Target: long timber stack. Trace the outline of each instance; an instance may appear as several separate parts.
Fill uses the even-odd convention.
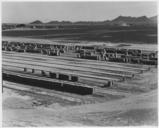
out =
[[[116,83],[136,78],[139,74],[149,70],[149,65],[157,65],[157,52],[152,51],[148,51],[127,49],[107,48],[103,48],[88,46],[68,46],[57,44],[52,45],[50,44],[45,44],[17,42],[13,42],[3,41],[2,46],[3,53],[2,54],[2,62],[3,80],[11,81],[16,82],[23,84],[28,84],[34,86],[38,86],[50,89],[61,91],[74,93],[83,95],[92,94],[95,87],[101,88],[105,87],[107,88],[111,87]],[[65,56],[65,54],[70,54],[76,55],[75,57],[69,56]],[[131,60],[138,56],[137,60]],[[146,57],[144,56],[147,51]],[[122,59],[124,61],[119,61]]]
[[[138,49],[129,49],[119,48],[109,47],[89,46],[80,46],[76,45],[70,46],[62,44],[48,44],[30,43],[6,41],[2,41],[2,50],[5,51],[25,52],[30,53],[37,53],[52,56],[60,56],[60,54],[66,55],[64,54],[68,53],[67,54],[70,52],[77,56],[78,58],[96,60],[107,61],[114,62],[127,63],[138,64],[153,65],[157,65],[157,59],[158,61],[157,55],[157,51],[149,51]]]

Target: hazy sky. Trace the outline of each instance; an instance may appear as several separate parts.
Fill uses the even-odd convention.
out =
[[[110,20],[120,15],[125,16],[134,16],[136,17],[145,15],[149,17],[156,15],[157,15],[157,6],[156,2],[3,2],[2,5],[2,22],[9,23],[27,23],[31,22],[35,20],[40,20],[44,22],[47,22],[52,20],[56,20],[63,21],[61,20],[78,21],[95,21]]]

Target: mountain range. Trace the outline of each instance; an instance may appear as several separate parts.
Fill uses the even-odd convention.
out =
[[[94,21],[80,21],[76,22],[66,21],[52,21],[45,23],[41,22],[43,21],[37,20],[30,23],[31,24],[44,24],[48,25],[46,24],[51,25],[69,25],[73,24],[75,25],[80,24],[84,25],[97,24],[102,24],[117,25],[157,25],[157,16],[149,17],[149,18],[145,16],[138,17],[124,16],[118,16],[118,17],[112,20],[100,21],[92,22]]]

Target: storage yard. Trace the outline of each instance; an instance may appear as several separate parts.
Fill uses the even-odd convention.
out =
[[[1,25],[2,33],[1,45],[2,61],[2,127],[49,127],[64,126],[68,127],[77,126],[87,127],[91,126],[96,127],[102,126],[107,127],[139,126],[154,127],[158,126],[158,24],[157,1],[115,1],[88,1],[84,2],[80,1],[43,1],[32,2],[28,1],[22,2],[15,2],[2,2],[2,21]]]
[[[157,85],[157,50],[145,49],[135,49],[131,47],[122,47],[108,46],[101,44],[87,45],[83,45],[79,43],[74,44],[74,45],[66,43],[45,44],[35,39],[36,42],[17,41],[18,37],[16,41],[3,39],[2,44],[2,66],[3,78],[4,120],[4,126],[34,126],[75,125],[79,126],[84,125],[92,126],[91,125],[99,126],[112,125],[141,125],[144,123],[147,125],[156,125],[156,117],[155,113],[157,104],[156,98],[157,92],[156,93]],[[135,117],[132,116],[132,110],[134,114],[138,111],[150,117],[151,121],[146,118],[141,118],[135,121]],[[36,116],[43,116],[43,118],[49,117],[42,124],[42,120],[38,118],[32,122],[28,119],[31,115],[33,119]],[[26,110],[27,108],[28,114],[23,119],[19,120]],[[15,116],[17,107],[19,112],[18,116]],[[128,113],[128,120],[123,116]],[[12,116],[8,117],[6,113],[10,113]],[[49,115],[50,110],[54,115]],[[131,101],[133,101],[134,105],[130,105]],[[16,105],[10,106],[12,102]],[[154,100],[149,100],[151,96]],[[11,103],[7,100],[12,99]],[[63,113],[62,118],[59,114]],[[118,107],[109,107],[112,105]],[[138,104],[138,100],[142,101]],[[27,97],[26,99],[22,97]]]

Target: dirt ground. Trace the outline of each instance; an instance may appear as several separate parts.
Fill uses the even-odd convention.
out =
[[[18,91],[4,88],[3,93],[3,126],[113,126],[126,126],[130,125],[133,126],[146,125],[150,125],[157,126],[157,89],[149,92],[131,96],[113,101],[109,101],[101,103],[91,104],[73,104],[71,102],[64,106],[60,101],[54,99],[52,100],[49,99],[50,102],[42,102],[44,98],[40,98],[41,102],[37,97],[23,93],[23,95]]]

